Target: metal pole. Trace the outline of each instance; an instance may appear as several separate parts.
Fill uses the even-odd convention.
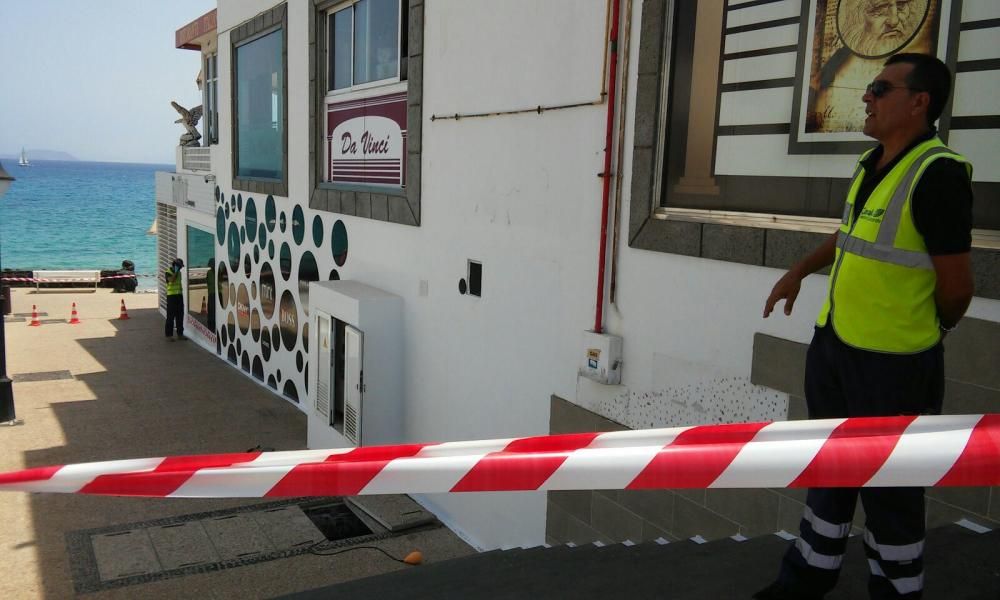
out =
[[[0,423],[13,422],[16,418],[12,382],[6,372],[6,345],[4,315],[0,315]],[[0,163],[0,198],[4,194],[14,178],[8,174]],[[2,243],[0,243],[0,274],[2,274]]]

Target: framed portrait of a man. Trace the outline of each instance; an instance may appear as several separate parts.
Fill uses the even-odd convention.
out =
[[[866,108],[862,99],[866,86],[874,80],[889,57],[897,53],[914,52],[936,55],[954,70],[961,0],[803,0],[789,146],[789,154],[855,154],[871,146],[871,140],[862,134]],[[946,111],[939,122],[939,131],[946,136],[950,114]]]

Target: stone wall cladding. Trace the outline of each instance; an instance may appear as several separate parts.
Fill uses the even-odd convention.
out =
[[[320,16],[342,0],[313,0],[314,10],[310,11],[309,36],[309,92],[312,99],[309,116],[310,178],[313,183],[309,204],[310,208],[389,222],[416,226],[420,224],[422,125],[423,48],[424,0],[409,0],[408,14],[407,95],[407,167],[406,186],[402,189],[388,189],[380,187],[336,184],[323,181],[324,165],[323,136],[318,135],[325,112],[326,71],[320,58],[326,51],[326,20]]]

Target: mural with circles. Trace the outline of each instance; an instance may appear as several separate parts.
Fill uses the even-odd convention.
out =
[[[239,192],[227,193],[216,186],[216,251],[218,303],[217,310],[217,353],[297,404],[308,392],[309,307],[308,284],[314,281],[338,280],[348,256],[347,226],[333,215],[310,210],[287,200],[277,200],[273,197]]]

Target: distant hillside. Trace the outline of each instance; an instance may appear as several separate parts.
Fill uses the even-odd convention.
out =
[[[29,161],[34,160],[78,161],[78,159],[70,154],[65,152],[52,150],[40,149],[25,149]],[[20,155],[20,149],[15,152],[0,153],[0,160],[8,160],[12,159],[17,160]]]

